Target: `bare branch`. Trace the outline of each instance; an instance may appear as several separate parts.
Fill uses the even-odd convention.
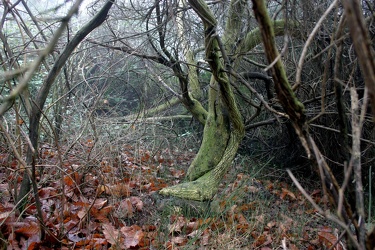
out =
[[[313,39],[327,16],[331,11],[337,4],[339,0],[334,0],[330,5],[321,17],[310,34],[305,44],[300,57],[297,67],[296,78],[296,82],[294,86],[293,85],[293,90],[295,90],[300,86],[301,82],[301,77],[303,65],[306,56],[307,50],[311,43],[312,43]]]

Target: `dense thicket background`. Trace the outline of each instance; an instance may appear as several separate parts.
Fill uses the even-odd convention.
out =
[[[49,238],[54,238],[53,244],[70,247],[96,233],[104,231],[101,236],[91,237],[104,240],[96,244],[103,248],[118,245],[119,249],[135,246],[147,248],[150,244],[126,243],[125,230],[120,230],[125,236],[116,235],[118,242],[107,232],[128,226],[127,232],[140,230],[129,227],[150,223],[140,218],[155,216],[155,212],[139,207],[138,197],[146,204],[154,204],[151,198],[141,196],[183,181],[187,169],[200,147],[204,134],[204,124],[193,116],[185,95],[187,92],[208,111],[212,71],[205,55],[205,31],[201,19],[189,4],[183,0],[143,1],[118,0],[102,16],[102,23],[91,30],[73,47],[74,40],[109,1],[82,1],[78,12],[79,1],[5,1],[1,3],[0,37],[2,44],[0,52],[1,65],[0,80],[0,179],[1,183],[0,198],[1,239],[4,245],[11,244],[20,248],[33,244],[45,245]],[[365,221],[369,233],[374,220],[375,202],[372,198],[375,193],[374,180],[375,143],[374,120],[365,84],[366,76],[361,68],[348,26],[344,8],[340,1],[266,1],[268,12],[275,25],[275,39],[287,77],[296,96],[305,107],[306,123],[313,138],[336,179],[356,219]],[[297,203],[304,199],[302,195],[295,196],[290,179],[285,170],[290,168],[314,199],[325,195],[318,167],[308,157],[291,121],[286,116],[277,94],[251,2],[242,0],[241,14],[235,22],[241,23],[234,37],[227,35],[232,50],[227,50],[233,70],[242,76],[242,81],[230,75],[230,81],[245,128],[245,134],[228,175],[223,181],[228,189],[219,187],[225,200],[243,174],[248,175],[247,186],[265,189],[267,194],[245,188],[245,195],[235,204],[247,204],[254,200],[266,200],[273,188],[281,191],[276,195],[290,198],[289,203]],[[51,225],[61,225],[67,222],[68,204],[85,203],[83,211],[88,214],[92,207],[99,211],[98,199],[116,211],[127,209],[127,214],[104,219],[103,228],[96,225],[94,231],[77,234],[81,230],[68,225],[69,230],[58,230]],[[332,235],[315,236],[323,230],[310,231],[305,243],[288,237],[288,233],[277,231],[270,233],[275,224],[268,225],[268,234],[261,230],[243,245],[233,243],[232,247],[275,247],[281,245],[283,239],[288,238],[288,246],[309,249],[332,246],[336,240],[328,239]],[[217,36],[224,36],[231,16],[231,6],[236,1],[204,1],[217,19]],[[370,1],[353,1],[359,4],[371,47],[375,38],[374,13],[375,4]],[[182,237],[182,221],[179,228],[167,228],[155,247],[167,247],[162,241],[182,246],[187,242],[177,243],[173,241],[177,234]],[[363,191],[357,189],[351,162],[354,153],[359,157]],[[356,202],[358,191],[364,200],[365,218],[358,218]],[[344,205],[338,196],[336,202],[321,201],[322,210],[330,209],[334,214],[338,211],[334,204]],[[213,236],[208,244],[201,238],[201,247],[227,247],[223,240],[215,245]],[[127,184],[117,197],[109,189],[120,183]],[[26,190],[26,196],[20,191],[21,181],[31,180],[31,189]],[[75,213],[70,216],[77,225],[88,218]],[[127,197],[134,209],[121,207],[121,197]],[[270,188],[268,180],[284,182],[281,186]],[[360,151],[355,153],[353,143],[360,139]],[[248,233],[255,228],[247,226],[239,235]],[[29,219],[33,213],[39,213],[38,221]],[[58,197],[60,201],[53,207],[52,197]],[[198,237],[209,235],[206,227]],[[251,218],[238,223],[251,225]],[[334,224],[341,232],[351,231]],[[338,217],[344,224],[348,221],[338,213]],[[230,116],[229,111],[223,108],[224,117]],[[34,224],[42,223],[41,233]],[[260,235],[265,235],[262,243],[258,242]],[[145,168],[152,178],[146,178]],[[262,201],[258,207],[268,207]],[[261,214],[273,213],[262,209]],[[179,213],[172,209],[168,215]],[[47,194],[47,187],[55,189]],[[288,224],[281,219],[279,224]],[[252,43],[245,42],[252,37]],[[321,241],[314,242],[316,236]],[[134,216],[137,212],[145,214]]]

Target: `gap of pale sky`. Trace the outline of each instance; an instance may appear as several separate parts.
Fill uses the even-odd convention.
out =
[[[74,1],[70,0],[26,0],[29,7],[36,16],[43,18],[56,18],[63,17],[68,11],[71,7]],[[94,2],[93,0],[84,0],[80,6],[79,14],[77,18],[81,21],[87,19],[87,8],[90,4]]]

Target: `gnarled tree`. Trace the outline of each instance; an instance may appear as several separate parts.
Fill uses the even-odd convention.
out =
[[[211,8],[222,7],[220,3],[200,1],[194,1],[175,3],[164,1],[155,1],[145,13],[147,41],[142,42],[148,46],[139,47],[136,42],[124,39],[113,31],[114,41],[121,46],[95,41],[90,42],[109,48],[121,51],[148,61],[146,65],[153,61],[155,66],[147,66],[153,78],[164,86],[169,86],[161,76],[156,74],[151,68],[166,67],[172,70],[179,83],[179,91],[171,87],[167,87],[175,97],[168,101],[168,105],[163,105],[144,112],[151,116],[163,108],[179,102],[204,126],[204,131],[201,146],[187,173],[188,182],[161,190],[161,194],[196,200],[208,200],[215,194],[223,176],[231,165],[245,133],[245,126],[249,121],[249,117],[243,118],[241,112],[238,102],[239,97],[246,103],[253,114],[252,118],[258,115],[263,107],[274,114],[286,117],[286,115],[270,106],[264,97],[249,83],[248,79],[262,79],[267,87],[267,96],[270,100],[273,94],[270,88],[272,81],[270,77],[263,73],[247,71],[240,66],[246,54],[261,43],[261,34],[259,28],[249,29],[248,17],[249,1],[233,1],[222,6],[226,9],[225,15],[218,18]],[[203,84],[197,75],[197,69],[210,72],[211,77],[208,84],[208,96],[202,98],[201,89]],[[277,35],[283,35],[286,31],[286,20],[274,20],[273,24]],[[141,3],[133,3],[132,8],[136,9],[138,14],[143,7]],[[136,37],[141,35],[128,31],[122,37],[130,36]],[[287,25],[292,29],[296,27],[297,23],[291,22]],[[252,100],[251,95],[258,99],[258,104]],[[138,114],[127,118],[141,117]],[[200,40],[203,34],[204,43]],[[207,99],[207,107],[203,104]],[[122,10],[126,8],[119,6]]]

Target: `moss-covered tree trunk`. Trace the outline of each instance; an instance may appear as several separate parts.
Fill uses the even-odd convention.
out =
[[[171,195],[186,199],[199,200],[206,200],[211,198],[216,192],[221,181],[231,164],[237,152],[240,143],[244,135],[244,127],[240,113],[236,103],[233,91],[230,84],[230,79],[227,73],[226,67],[229,67],[229,60],[227,60],[226,49],[230,49],[231,42],[235,41],[236,30],[239,26],[240,18],[234,18],[233,15],[237,15],[241,12],[232,11],[226,30],[227,30],[223,40],[228,43],[224,46],[217,32],[217,21],[204,1],[200,0],[196,1],[188,1],[192,7],[202,20],[205,30],[205,46],[206,58],[212,71],[212,76],[210,84],[209,94],[208,115],[205,124],[203,139],[199,152],[189,168],[187,176],[190,181],[182,184],[162,189],[160,193],[164,195]],[[243,1],[232,1],[231,10],[245,2]]]
[[[341,222],[341,226],[346,229],[346,234],[348,241],[348,249],[365,249],[365,236],[366,230],[364,226],[363,195],[362,183],[356,182],[356,198],[361,200],[356,203],[360,208],[356,207],[357,218],[353,212],[346,198],[339,198],[339,194],[346,187],[340,187],[337,181],[323,155],[318,148],[314,140],[309,131],[309,124],[307,123],[304,105],[298,99],[294,93],[286,75],[285,70],[277,49],[275,39],[275,34],[264,0],[252,0],[254,13],[262,32],[262,37],[264,48],[268,62],[274,64],[271,70],[278,99],[283,108],[288,115],[303,146],[308,156],[319,171],[324,192],[327,196],[333,207],[337,208],[337,212],[340,220],[333,220],[336,222]],[[356,175],[360,171],[358,154],[359,149],[353,146],[351,164],[359,166]],[[372,249],[373,241],[373,235],[369,234],[367,241],[368,246]],[[347,228],[347,225],[353,225],[357,236],[353,238],[353,232]],[[358,132],[358,125],[354,126],[357,122],[355,117],[352,126],[356,127]],[[353,137],[353,144],[356,143],[355,139],[359,139],[359,135]],[[357,110],[351,114],[356,115]],[[374,54],[371,50],[368,54]],[[362,178],[359,175],[358,179]]]
[[[247,1],[243,0],[231,0],[229,7],[224,34],[220,37],[217,31],[217,22],[209,7],[204,0],[190,0],[189,4],[201,19],[204,26],[205,36],[205,46],[206,60],[210,67],[212,75],[209,88],[208,111],[203,110],[202,105],[194,105],[199,108],[192,109],[189,105],[189,101],[182,98],[185,106],[200,121],[205,126],[203,138],[200,149],[187,172],[187,178],[189,182],[162,189],[160,193],[164,195],[171,195],[186,199],[201,200],[210,199],[215,194],[222,179],[233,161],[244,135],[244,125],[234,95],[231,85],[231,81],[236,80],[227,73],[232,72],[238,67],[243,56],[262,41],[260,28],[256,28],[245,35],[245,39],[241,39],[243,27],[243,17],[246,13]],[[283,35],[285,31],[285,21],[281,20],[272,21],[276,36]],[[199,84],[192,66],[188,73],[189,85]],[[195,65],[190,53],[186,56],[190,65]],[[288,23],[293,30],[297,24]],[[199,96],[191,89],[193,97]]]

